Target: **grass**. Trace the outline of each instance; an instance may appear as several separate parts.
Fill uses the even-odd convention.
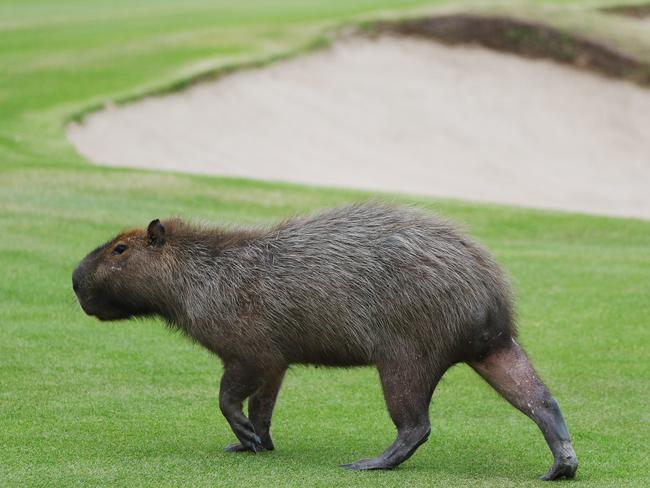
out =
[[[532,486],[551,461],[535,425],[504,403],[464,365],[451,370],[440,385],[431,407],[432,437],[407,464],[392,472],[349,473],[336,465],[376,454],[392,440],[393,429],[384,408],[375,372],[368,368],[348,370],[297,368],[290,371],[279,400],[273,428],[278,451],[254,456],[222,453],[221,448],[234,439],[216,406],[220,366],[218,360],[153,320],[103,325],[81,314],[70,288],[70,272],[83,254],[124,226],[143,225],[154,216],[176,215],[226,222],[264,222],[291,214],[370,197],[364,193],[239,180],[93,167],[81,159],[63,139],[63,121],[93,104],[148,90],[222,64],[273,55],[310,43],[328,26],[389,9],[416,7],[427,2],[387,0],[294,2],[122,1],[116,2],[0,0],[0,288],[0,486],[271,486]],[[582,486],[648,486],[650,482],[647,445],[650,428],[650,328],[650,222],[538,211],[447,201],[385,196],[400,201],[415,202],[461,221],[492,249],[511,274],[518,297],[522,342],[562,405],[582,463],[576,483]],[[553,2],[556,9],[569,5],[564,22],[579,8],[616,2]]]

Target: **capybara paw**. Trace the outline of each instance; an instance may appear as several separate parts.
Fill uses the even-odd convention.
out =
[[[241,440],[242,446],[255,453],[261,450],[262,444],[260,437],[253,433],[252,433],[248,439]]]
[[[270,442],[261,441],[263,442],[260,445],[256,446],[256,451],[252,451],[252,449],[243,445],[240,443],[236,443],[228,445],[224,449],[225,452],[247,452],[270,451],[274,451],[274,445]]]
[[[234,443],[228,445],[224,448],[224,452],[250,452],[250,449],[244,446],[240,443]]]
[[[233,430],[243,449],[241,450],[248,450],[255,453],[259,451],[262,444],[262,439],[256,434],[252,424],[248,422],[243,423],[235,423],[233,426]]]
[[[573,458],[569,458],[558,462],[556,461],[546,474],[540,477],[541,480],[547,481],[554,480],[558,480],[564,478],[569,479],[574,478],[578,467],[577,459]]]
[[[359,460],[353,463],[340,465],[345,469],[352,470],[364,470],[387,469],[392,469],[394,466],[388,463],[380,457],[376,458]]]

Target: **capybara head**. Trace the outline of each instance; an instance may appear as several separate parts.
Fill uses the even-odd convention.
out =
[[[86,256],[74,271],[72,277],[73,288],[84,311],[89,315],[94,316],[101,320],[118,320],[155,314],[157,308],[154,298],[156,285],[160,278],[160,267],[163,261],[162,256],[165,245],[165,226],[157,219],[150,223],[146,231],[137,229],[121,233],[115,238],[99,247]]]

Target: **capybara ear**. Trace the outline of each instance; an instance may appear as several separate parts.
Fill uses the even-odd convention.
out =
[[[160,246],[164,244],[165,240],[165,229],[159,219],[154,219],[156,220],[151,221],[147,228],[148,244],[152,246]]]

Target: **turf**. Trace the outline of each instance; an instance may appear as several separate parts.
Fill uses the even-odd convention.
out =
[[[154,320],[104,325],[82,315],[70,289],[70,272],[85,253],[124,226],[143,225],[153,217],[173,215],[224,222],[265,222],[295,213],[372,197],[366,193],[229,179],[93,167],[82,160],[63,139],[63,121],[90,106],[179,79],[209,66],[278,53],[308,44],[327,26],[390,9],[412,7],[425,2],[385,0],[360,1],[161,2],[0,1],[0,439],[0,486],[335,486],[532,486],[551,461],[542,438],[531,422],[506,404],[464,365],[447,373],[431,403],[432,436],[410,461],[392,472],[350,473],[337,465],[376,454],[392,440],[394,430],[386,413],[375,372],[368,368],[344,370],[299,367],[289,371],[273,421],[277,451],[256,455],[223,453],[221,447],[234,440],[216,405],[220,361]],[[650,222],[606,218],[396,196],[381,197],[418,204],[461,221],[496,254],[511,275],[518,297],[521,341],[563,407],[581,462],[577,483],[586,486],[649,486],[648,442],[650,431],[650,328]],[[574,8],[596,2],[564,2]]]

